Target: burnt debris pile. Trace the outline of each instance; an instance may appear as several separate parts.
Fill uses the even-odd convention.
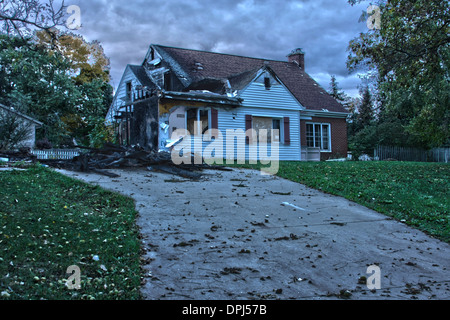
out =
[[[50,167],[88,173],[90,172],[105,175],[111,177],[118,177],[118,174],[108,171],[108,169],[141,168],[147,168],[148,170],[168,173],[192,180],[199,180],[203,174],[202,170],[215,170],[230,171],[231,169],[221,166],[215,166],[205,163],[202,158],[200,162],[192,155],[185,159],[182,164],[174,164],[170,152],[162,152],[148,151],[138,146],[123,146],[112,144],[106,144],[101,148],[94,148],[80,147],[84,150],[79,155],[70,160],[50,159],[36,159],[36,156],[29,153],[22,153],[14,158],[17,160],[26,160],[34,162],[38,161]]]

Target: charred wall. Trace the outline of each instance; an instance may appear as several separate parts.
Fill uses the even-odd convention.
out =
[[[139,145],[145,149],[150,151],[154,150],[157,151],[158,147],[158,97],[154,96],[135,103],[130,133],[130,141],[132,145]]]

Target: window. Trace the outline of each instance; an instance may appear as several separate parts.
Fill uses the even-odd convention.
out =
[[[186,114],[186,127],[190,134],[190,135],[203,134],[209,129],[209,117],[210,111],[206,109],[192,108],[191,109],[187,109]]]
[[[164,80],[163,78],[164,84],[164,90],[169,91],[172,89],[171,82],[171,76],[170,72],[166,72],[165,74],[164,72]]]
[[[128,101],[132,101],[132,84],[131,82],[127,82],[126,85],[126,96]]]
[[[197,115],[198,109],[188,109],[186,112],[186,118],[187,124],[186,128],[188,132],[189,130],[190,135],[192,135],[197,134],[198,130],[195,129],[195,123],[197,120]]]
[[[279,119],[273,119],[272,122],[272,127],[273,141],[275,142],[279,142],[281,141],[280,137],[281,133],[281,120]]]
[[[282,133],[281,128],[281,119],[272,118],[268,117],[252,117],[252,126],[255,130],[259,137],[259,130],[263,129],[266,130],[267,134],[267,143],[275,142],[279,142],[282,141],[281,136]]]
[[[264,82],[266,90],[269,90],[271,87],[271,79],[269,77],[265,77],[264,80]]]
[[[331,133],[329,124],[317,123],[306,123],[306,139],[308,147],[315,147],[320,149],[325,152],[331,152],[331,142],[330,137]]]
[[[199,119],[201,127],[201,133],[204,134],[208,130],[209,126],[209,114],[208,110],[199,110]]]

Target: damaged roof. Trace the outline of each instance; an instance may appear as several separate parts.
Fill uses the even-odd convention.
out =
[[[139,82],[140,82],[142,86],[146,86],[150,88],[154,88],[156,86],[155,85],[148,76],[143,66],[128,64],[130,65],[128,65],[130,69],[136,77]]]
[[[182,76],[181,80],[186,88],[199,88],[201,83],[206,83],[219,85],[221,79],[225,86],[228,80],[231,90],[241,90],[250,82],[261,68],[265,67],[269,67],[283,83],[304,108],[311,110],[321,110],[326,109],[332,112],[347,112],[344,107],[326,92],[322,87],[294,62],[272,60],[219,53],[157,45],[151,45],[160,55],[174,70],[177,76]]]

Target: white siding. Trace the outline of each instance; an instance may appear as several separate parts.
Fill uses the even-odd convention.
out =
[[[132,83],[132,88],[134,88],[138,85],[141,85],[134,74],[128,66],[127,66],[122,77],[116,92],[114,96],[113,102],[108,113],[106,120],[109,121],[113,121],[113,118],[120,107],[125,105],[124,101],[120,98],[126,97],[126,84],[131,81]]]

